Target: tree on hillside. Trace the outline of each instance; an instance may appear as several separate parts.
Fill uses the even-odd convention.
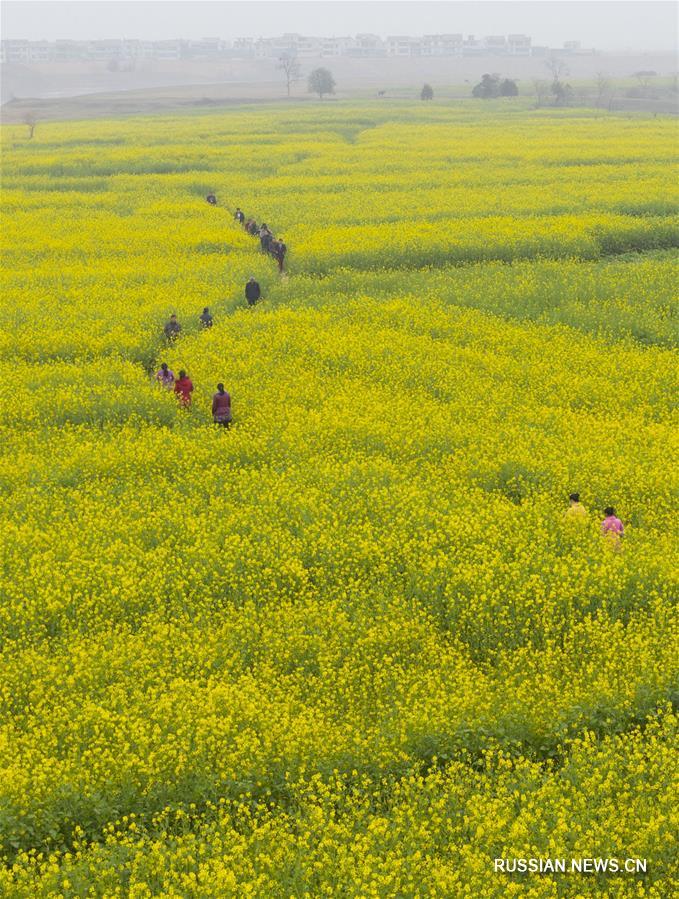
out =
[[[428,101],[433,99],[434,93],[433,89],[430,84],[425,83],[421,91],[421,95],[420,96],[422,101]]]
[[[554,105],[559,106],[567,106],[572,102],[573,96],[573,88],[561,79],[570,73],[565,62],[553,53],[545,62],[545,64],[552,76],[551,92],[553,97]]]
[[[489,99],[499,96],[500,86],[500,76],[497,74],[483,74],[481,82],[475,85],[472,91],[472,95],[476,98]]]
[[[559,80],[555,80],[551,86],[551,91],[554,98],[554,105],[559,106],[566,106],[570,105],[573,99],[573,90],[570,85]]]
[[[288,53],[280,57],[277,68],[282,71],[286,82],[287,96],[290,96],[291,88],[292,84],[299,80],[301,72],[300,65],[296,58]]]
[[[518,96],[519,90],[516,81],[512,79],[506,78],[501,83],[499,87],[499,95],[503,97],[511,97]]]
[[[327,68],[320,67],[311,72],[308,79],[308,92],[314,93],[318,93],[320,100],[326,94],[334,94],[335,82],[331,72]]]

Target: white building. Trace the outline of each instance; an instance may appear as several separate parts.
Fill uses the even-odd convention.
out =
[[[422,52],[422,41],[413,37],[403,36],[389,36],[387,39],[387,55],[397,57],[401,57],[420,56]]]
[[[154,47],[152,41],[145,41],[135,39],[131,40],[125,40],[123,50],[124,54],[127,59],[150,59],[154,57]]]
[[[177,60],[182,58],[182,41],[178,39],[174,40],[153,41],[153,50],[154,58],[158,60]]]
[[[322,56],[323,43],[320,38],[308,37],[292,33],[290,34],[285,34],[278,38],[274,38],[272,42],[271,51],[272,55],[277,58],[284,56],[293,56],[297,58],[316,58]]]
[[[348,36],[344,37],[338,37],[324,38],[321,42],[321,55],[324,57],[337,57],[349,55],[349,51],[355,46],[355,40]]]
[[[424,56],[452,56],[461,54],[463,45],[463,34],[444,34],[442,35],[425,35],[421,41],[421,54]]]
[[[30,45],[28,40],[2,40],[0,43],[1,61],[4,63],[24,63],[30,61]]]
[[[505,36],[486,36],[483,41],[483,48],[490,53],[505,53],[507,46],[507,41]]]
[[[189,40],[183,41],[183,51],[186,56],[192,58],[212,58],[221,56],[227,47],[227,43],[216,37],[206,37],[199,40]]]
[[[508,51],[510,55],[519,56],[530,56],[532,49],[532,40],[529,36],[521,34],[510,34],[508,37]]]
[[[533,47],[531,38],[525,34],[492,35],[479,40],[475,35],[449,34],[430,34],[419,37],[393,35],[384,40],[379,35],[363,33],[355,36],[311,37],[289,32],[275,38],[239,38],[232,45],[215,36],[194,40],[181,39],[160,41],[122,40],[117,39],[84,41],[58,40],[54,42],[18,40],[4,40],[0,42],[1,61],[17,63],[45,62],[49,60],[92,60],[104,63],[142,59],[177,60],[184,58],[204,59],[225,57],[236,58],[275,59],[286,56],[304,59],[350,57],[375,58],[385,57],[440,57],[469,55],[480,56],[489,54],[518,56],[545,55],[549,48]],[[593,52],[582,49],[579,41],[567,41],[562,48],[548,52],[567,54]]]
[[[101,61],[120,60],[124,57],[123,48],[123,40],[109,39],[111,40],[94,40],[89,42],[88,47],[88,57],[95,61]]]
[[[38,63],[43,62],[47,62],[54,59],[55,53],[54,46],[46,41],[36,41],[34,42],[30,42],[29,57],[30,61]]]
[[[89,58],[89,41],[78,41],[63,39],[57,39],[55,42],[55,58],[58,60],[70,60],[85,59]]]
[[[463,53],[469,55],[478,55],[483,53],[484,49],[482,41],[476,38],[475,35],[469,35],[463,42]]]

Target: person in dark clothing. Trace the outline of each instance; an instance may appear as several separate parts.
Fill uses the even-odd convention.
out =
[[[213,324],[213,318],[208,307],[205,307],[202,313],[199,317],[199,321],[202,328],[211,328]]]
[[[252,276],[245,285],[245,296],[249,306],[254,306],[261,296],[261,291],[259,283]]]
[[[271,231],[263,224],[260,230],[260,241],[262,252],[266,253],[270,251],[270,246],[273,239],[273,235]]]
[[[168,342],[173,342],[177,339],[181,332],[181,325],[178,323],[176,314],[172,314],[169,321],[164,325],[164,332]]]
[[[206,197],[207,202],[211,205],[215,206],[217,205],[217,201],[216,197],[214,193],[209,193]]]
[[[287,251],[287,247],[282,238],[276,241],[276,248],[274,254],[277,261],[278,265],[279,272],[283,273],[285,255]]]
[[[217,386],[217,392],[213,394],[212,403],[212,413],[214,422],[224,427],[228,428],[232,419],[231,404],[231,399],[230,395],[224,388],[224,384],[220,383]]]
[[[243,223],[245,219],[244,213],[239,209],[241,208],[237,208],[233,218],[241,224],[243,224]]]
[[[246,229],[248,233],[252,236],[256,236],[258,234],[259,230],[255,220],[251,219],[246,225]]]

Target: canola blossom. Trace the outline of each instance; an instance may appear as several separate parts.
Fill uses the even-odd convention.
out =
[[[248,109],[109,121],[39,124],[31,141],[20,126],[4,126],[0,397],[2,560],[0,582],[0,894],[19,897],[408,896],[669,896],[676,892],[678,639],[675,518],[677,197],[675,122],[474,102],[458,106],[399,103]],[[495,858],[646,858],[646,874],[497,874]],[[231,216],[237,205],[286,239],[286,277]],[[196,388],[188,410],[152,379],[161,361],[188,372]],[[234,421],[229,431],[212,426],[210,400],[219,380],[233,396]],[[602,509],[613,504],[627,529],[618,552],[599,533]],[[262,285],[263,301],[248,309],[242,289],[252,274]],[[571,491],[578,491],[588,515],[575,521],[564,514]],[[174,312],[183,335],[169,346],[161,329]],[[207,305],[215,326],[202,332],[197,318]]]

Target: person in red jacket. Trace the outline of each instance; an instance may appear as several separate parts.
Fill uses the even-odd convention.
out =
[[[191,404],[191,395],[194,389],[194,386],[184,370],[181,370],[179,374],[179,378],[175,381],[174,390],[180,405],[184,407],[189,407]]]
[[[212,402],[212,410],[213,420],[215,423],[228,428],[232,419],[230,394],[225,390],[223,383],[217,384],[217,392],[213,395]]]

